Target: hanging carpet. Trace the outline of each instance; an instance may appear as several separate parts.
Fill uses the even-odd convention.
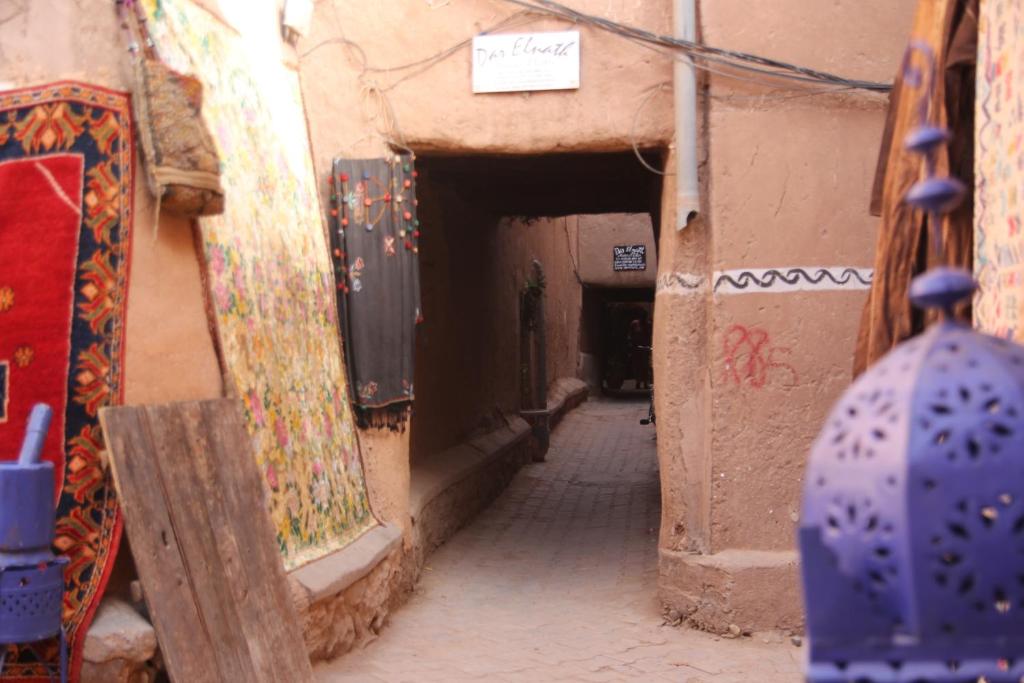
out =
[[[44,458],[55,465],[57,513],[55,551],[67,557],[62,619],[71,645],[71,680],[78,680],[84,637],[112,569],[122,525],[111,479],[99,459],[104,447],[98,424],[98,408],[121,402],[125,320],[132,218],[133,150],[129,95],[83,84],[66,82],[0,94],[0,398],[0,459],[16,458],[31,405],[44,401],[54,409],[53,421],[44,446]],[[47,668],[57,665],[57,642],[53,640],[9,649],[0,681],[50,681]]]
[[[414,398],[413,373],[416,325],[421,320],[418,261],[419,221],[417,217],[413,156],[400,153],[389,159],[360,160],[336,158],[333,165],[333,179],[331,244],[338,286],[337,305],[348,369],[354,390],[353,403],[360,427],[404,429]]]
[[[262,12],[245,11],[247,4],[232,2],[231,23],[190,0],[162,0],[142,3],[159,53],[175,70],[196,76],[204,86],[203,113],[223,164],[221,180],[226,196],[224,214],[199,218],[209,291],[230,392],[242,399],[247,427],[266,490],[269,512],[286,569],[290,570],[341,549],[377,523],[371,512],[347,388],[336,317],[331,268],[298,77],[268,45],[280,44],[279,27]]]

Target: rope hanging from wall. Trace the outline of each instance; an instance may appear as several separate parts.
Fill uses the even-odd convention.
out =
[[[415,326],[422,320],[420,305],[418,250],[420,230],[416,207],[414,157],[410,154],[397,154],[390,158],[366,159],[335,158],[333,163],[330,243],[335,271],[338,316],[356,417],[360,428],[404,430],[414,399]]]

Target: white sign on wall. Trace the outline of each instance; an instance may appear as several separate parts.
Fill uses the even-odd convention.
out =
[[[578,31],[482,35],[474,36],[472,54],[472,85],[474,93],[484,93],[578,89],[580,84],[580,35]]]

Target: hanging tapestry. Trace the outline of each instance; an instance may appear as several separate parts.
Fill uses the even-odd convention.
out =
[[[979,30],[976,113],[978,124],[977,135],[975,239],[975,272],[980,288],[975,300],[974,321],[977,329],[992,334],[1024,342],[1022,314],[1024,310],[1024,70],[1024,7],[1019,0],[986,0],[982,5]]]
[[[268,506],[287,570],[342,548],[376,522],[370,511],[352,415],[349,407],[333,294],[334,288],[297,74],[284,66],[283,59],[271,0],[219,3],[232,26],[188,0],[162,0],[145,4],[151,30],[161,55],[179,71],[195,73],[205,87],[203,114],[215,139],[223,164],[222,181],[227,199],[224,214],[199,219],[209,283],[224,362],[235,391],[244,403],[246,422],[268,493]]]
[[[132,218],[133,150],[129,95],[79,83],[65,82],[45,86],[0,93],[0,419],[0,459],[16,458],[31,407],[38,402],[48,403],[55,411],[42,455],[55,466],[57,511],[54,550],[68,558],[62,618],[71,646],[71,675],[77,681],[85,635],[109,576],[121,532],[121,520],[111,479],[101,464],[102,440],[96,415],[100,407],[121,402],[125,320]],[[9,649],[0,680],[49,681],[48,668],[57,664],[56,640]]]
[[[332,224],[331,241],[338,285],[337,304],[348,370],[354,388],[353,403],[361,427],[403,429],[414,399],[413,370],[415,347],[415,326],[421,320],[418,260],[419,222],[416,209],[415,177],[412,154],[399,154],[390,159],[359,160],[336,158],[333,165]]]

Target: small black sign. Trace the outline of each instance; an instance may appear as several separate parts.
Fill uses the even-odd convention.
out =
[[[646,270],[646,245],[619,245],[613,247],[613,271],[642,271]]]

